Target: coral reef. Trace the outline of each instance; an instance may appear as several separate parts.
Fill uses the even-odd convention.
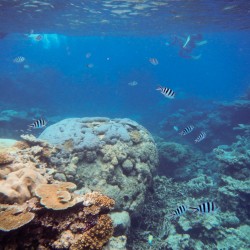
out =
[[[16,208],[9,208],[11,209],[0,212],[0,230],[9,232],[9,231],[18,229],[19,228],[27,224],[34,219],[35,214],[30,212],[20,213],[20,211]]]
[[[50,158],[52,165],[56,166],[53,178],[60,180],[74,181],[78,187],[78,193],[84,193],[90,190],[100,192],[113,198],[116,202],[116,209],[130,211],[134,211],[143,204],[146,190],[150,184],[152,179],[152,174],[158,162],[158,156],[156,147],[153,138],[147,130],[137,123],[128,119],[114,119],[96,117],[92,118],[72,118],[63,120],[46,128],[39,137],[40,140],[44,140],[56,147],[60,148],[59,152]]]
[[[51,146],[43,136],[38,139],[32,135],[22,135],[23,142],[15,141],[7,146],[3,146],[2,154],[12,160],[4,163],[0,171],[0,178],[1,186],[0,191],[1,213],[8,218],[14,215],[12,230],[2,224],[2,230],[7,233],[1,233],[0,244],[8,248],[24,244],[29,247],[51,249],[102,249],[103,246],[113,234],[114,230],[111,219],[106,215],[115,205],[118,210],[112,217],[115,224],[116,236],[107,246],[111,249],[117,245],[120,249],[125,248],[126,238],[123,234],[127,233],[130,226],[130,217],[129,213],[121,210],[134,211],[143,204],[147,187],[150,185],[153,172],[158,161],[157,150],[153,139],[147,130],[135,122],[128,119],[86,118],[73,120],[70,132],[78,134],[79,138],[71,134],[65,137],[60,134],[59,141]],[[78,189],[74,194],[71,189],[77,186],[64,181],[76,181]],[[113,199],[104,196],[100,192],[106,194],[118,200],[117,206]],[[21,221],[15,227],[14,218]],[[77,133],[80,126],[83,131]],[[39,198],[34,201],[34,195]],[[75,126],[75,122],[80,124]],[[96,192],[88,193],[92,190]]]
[[[96,225],[85,233],[79,236],[77,240],[71,245],[70,249],[73,250],[80,250],[78,249],[86,250],[93,249],[97,250],[101,250],[104,244],[108,242],[109,238],[113,235],[113,229],[112,222],[109,216],[104,214],[97,219]]]
[[[223,145],[219,146],[213,150],[213,153],[216,158],[219,162],[221,167],[225,173],[229,173],[237,178],[248,178],[250,173],[246,169],[249,164],[250,160],[250,146],[249,139],[250,137],[246,136],[238,136],[236,137],[237,141],[232,144],[231,146]]]
[[[111,237],[107,245],[105,246],[104,246],[103,250],[127,250],[126,245],[127,241],[127,237],[124,235],[116,237]]]
[[[168,142],[164,141],[164,139],[160,137],[155,138],[159,154],[160,164],[159,162],[158,172],[164,175],[173,177],[177,179],[183,179],[195,177],[195,173],[194,169],[196,169],[197,165],[202,165],[202,155],[200,151],[195,151],[189,146],[174,142]]]
[[[8,174],[7,175],[3,180],[0,180],[0,203],[7,203],[12,204],[16,202],[17,203],[21,204],[32,197],[34,194],[35,189],[39,184],[47,182],[46,178],[41,175],[35,168],[28,167],[24,167],[16,171],[14,171]]]
[[[131,225],[131,220],[128,212],[124,211],[120,212],[111,212],[111,214],[110,215],[113,222],[114,227],[115,229],[114,236],[119,235],[126,235],[128,232]]]
[[[26,248],[29,249],[65,249],[76,250],[92,249],[101,250],[103,245],[107,243],[109,239],[113,234],[113,227],[111,219],[107,214],[114,204],[114,201],[107,197],[100,194],[90,193],[85,196],[73,195],[76,201],[74,205],[65,207],[58,210],[58,206],[52,206],[42,203],[43,195],[41,200],[33,198],[25,203],[25,205],[1,205],[0,220],[0,229],[6,233],[0,232],[0,245],[6,249]],[[91,197],[91,202],[96,206],[101,205],[98,208],[98,213],[92,214],[85,212],[86,206],[81,202],[86,200],[85,204],[88,203],[91,208],[93,205],[89,203],[89,197]],[[74,183],[61,183],[56,186],[58,191],[75,188]],[[40,195],[41,189],[50,191],[55,189],[55,184],[41,184],[36,191]],[[54,204],[58,204],[57,199]],[[60,202],[64,205],[64,200]],[[51,193],[53,197],[54,192]]]
[[[222,175],[219,187],[216,188],[212,178],[203,175],[187,181],[173,182],[172,180],[162,176],[155,177],[153,183],[153,190],[148,195],[142,210],[137,215],[133,215],[132,224],[128,238],[128,249],[138,250],[141,249],[146,249],[150,246],[147,241],[148,235],[152,234],[154,238],[151,248],[156,250],[177,249],[203,249],[207,250],[214,249],[248,249],[250,241],[247,235],[249,231],[249,180],[240,181],[236,180],[229,176]],[[215,212],[209,213],[203,215],[189,210],[183,215],[172,219],[168,216],[180,205],[195,206],[204,202],[204,196],[209,200],[215,199],[219,207]],[[234,233],[234,238],[229,237],[230,233]]]
[[[30,135],[22,136],[25,142],[0,143],[1,153],[11,158],[11,161],[5,161],[0,171],[0,245],[5,249],[102,249],[112,235],[114,231],[111,218],[107,214],[115,205],[114,200],[98,192],[88,193],[84,195],[73,193],[76,188],[75,183],[65,182],[58,182],[52,177],[58,173],[51,160],[61,149],[51,147],[49,144]],[[69,157],[71,165],[78,164],[78,157],[76,156]]]
[[[0,165],[3,165],[11,163],[13,160],[13,158],[7,153],[2,153],[4,152],[1,153],[0,151]]]
[[[42,200],[39,202],[47,208],[50,208],[54,210],[61,210],[74,206],[76,203],[76,201],[69,191],[75,189],[76,185],[74,183],[64,182],[60,182],[62,183],[52,184],[40,184],[35,190],[35,194]]]

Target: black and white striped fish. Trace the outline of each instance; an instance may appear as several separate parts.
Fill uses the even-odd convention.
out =
[[[43,119],[39,119],[35,121],[27,127],[29,127],[29,129],[36,129],[45,127],[47,123],[48,122]]]
[[[192,125],[188,125],[190,126],[185,127],[179,134],[182,136],[186,135],[190,133],[194,130],[194,126]]]
[[[203,130],[195,140],[195,144],[196,143],[200,142],[206,138],[206,134]]]
[[[185,214],[188,209],[188,207],[184,205],[179,206],[176,210],[172,211],[174,212],[170,215],[171,218],[175,218],[180,216],[184,214]]]
[[[196,211],[194,212],[204,213],[208,213],[213,212],[217,210],[217,207],[215,203],[213,202],[205,202],[205,203],[198,205],[200,206],[194,207],[190,207],[190,209],[194,209]]]
[[[18,56],[14,58],[13,61],[15,63],[20,64],[18,63],[23,63],[25,61],[25,57],[21,56]]]
[[[159,86],[156,90],[160,91],[165,97],[172,99],[175,97],[175,93],[172,89],[165,87]]]

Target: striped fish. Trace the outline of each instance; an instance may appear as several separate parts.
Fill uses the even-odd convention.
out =
[[[186,214],[184,213],[188,210],[187,206],[183,205],[180,206],[175,210],[173,212],[170,216],[171,218],[175,218],[180,216],[184,214]]]
[[[156,90],[160,91],[165,97],[172,99],[175,97],[175,93],[172,89],[165,87],[159,86]]]
[[[158,58],[149,58],[149,62],[153,65],[155,66],[159,64],[159,63],[157,59]]]
[[[39,119],[35,121],[27,127],[29,127],[29,129],[36,129],[45,127],[47,123],[48,122],[43,119]]]
[[[194,209],[196,213],[197,212],[202,213],[207,213],[214,212],[217,208],[216,204],[213,202],[205,202],[205,203],[198,205],[200,206],[194,207],[190,207],[190,209]]]
[[[13,62],[18,64],[19,63],[23,63],[25,61],[25,57],[21,56],[17,56],[19,57],[15,57],[13,60]]]
[[[190,133],[194,130],[194,126],[192,125],[188,125],[190,126],[185,127],[179,134],[182,136],[186,135]]]
[[[195,140],[195,143],[197,143],[205,139],[206,138],[206,134],[203,130]]]

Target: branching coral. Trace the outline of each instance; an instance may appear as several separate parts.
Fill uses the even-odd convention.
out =
[[[98,192],[91,192],[93,193],[89,193],[83,196],[83,200],[84,200],[83,204],[86,206],[95,205],[99,207],[103,210],[109,210],[113,208],[115,204],[115,201],[112,199],[106,196],[105,196]]]
[[[111,218],[107,215],[105,214],[100,216],[98,220],[96,225],[88,231],[81,235],[77,241],[70,247],[70,250],[80,250],[78,249],[85,250],[101,250],[104,244],[108,242],[109,238],[113,235],[113,228]]]

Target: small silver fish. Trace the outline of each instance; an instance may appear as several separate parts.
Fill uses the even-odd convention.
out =
[[[173,126],[173,128],[177,133],[179,130],[180,129],[176,126]]]
[[[129,82],[128,85],[130,86],[134,86],[138,85],[138,82],[136,81],[131,81],[133,82]]]

